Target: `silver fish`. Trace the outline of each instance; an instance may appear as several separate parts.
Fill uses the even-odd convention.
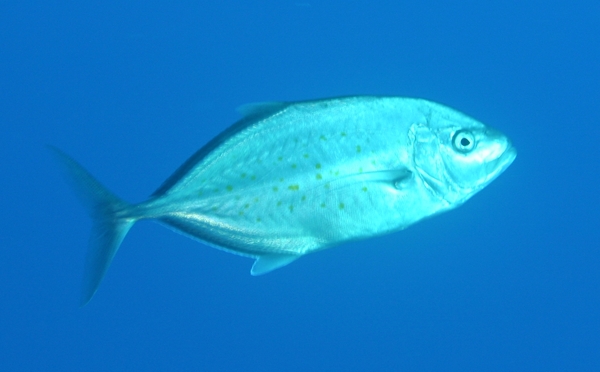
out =
[[[260,275],[286,265],[304,255],[349,241],[368,238],[404,229],[422,219],[459,206],[501,174],[515,159],[516,151],[507,137],[477,121],[448,107],[421,99],[393,97],[357,96],[291,103],[261,103],[241,107],[242,119],[208,143],[185,162],[147,201],[134,205],[124,202],[105,188],[79,164],[58,149],[53,150],[67,170],[71,180],[94,220],[86,264],[82,304],[86,304],[95,293],[124,237],[135,222],[142,219],[153,219],[179,232],[216,248],[255,259],[250,274]]]

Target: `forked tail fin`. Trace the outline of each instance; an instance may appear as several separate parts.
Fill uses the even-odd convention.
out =
[[[66,171],[69,180],[83,203],[92,217],[93,223],[86,261],[81,306],[86,305],[94,295],[122,241],[136,220],[128,216],[127,210],[131,208],[130,204],[123,201],[108,190],[78,163],[69,156],[57,148],[48,146],[60,161]]]

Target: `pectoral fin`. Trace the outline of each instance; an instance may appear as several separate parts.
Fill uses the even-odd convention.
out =
[[[300,255],[282,254],[266,254],[258,257],[254,263],[251,270],[251,275],[256,276],[264,274],[279,268],[287,265],[300,257]]]
[[[335,191],[340,193],[342,189],[359,184],[364,183],[384,184],[400,190],[407,186],[413,178],[413,173],[407,168],[384,170],[352,174],[340,177],[327,183],[327,189],[322,189],[317,193],[323,193]]]
[[[370,182],[378,182],[387,183],[394,186],[397,190],[403,188],[405,183],[409,182],[412,178],[413,174],[409,169],[405,168],[398,168],[400,169],[395,169],[378,171],[362,173],[355,176],[357,181]]]

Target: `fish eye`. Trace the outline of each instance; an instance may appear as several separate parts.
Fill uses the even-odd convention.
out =
[[[464,153],[470,152],[475,146],[475,139],[472,133],[468,131],[459,131],[455,133],[452,142],[454,147],[456,151]]]

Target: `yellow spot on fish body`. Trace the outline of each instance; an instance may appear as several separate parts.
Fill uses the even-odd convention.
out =
[[[282,201],[278,201],[277,204],[277,206],[281,206],[282,205]]]
[[[309,158],[309,154],[306,153],[302,156],[305,158]]]
[[[251,180],[255,180],[256,178],[255,174],[254,176],[253,174],[251,177]]]
[[[330,189],[330,184],[328,183],[323,186],[327,189]]]
[[[233,190],[233,186],[231,185],[227,185],[226,187],[227,191],[231,192]]]
[[[255,196],[254,201],[256,204],[259,200],[259,198],[257,197],[256,198]]]
[[[293,184],[295,185],[290,185],[288,188],[288,189],[294,191],[298,191],[299,189],[299,185],[297,184]]]
[[[341,132],[341,136],[344,137],[346,137],[346,133],[345,132]]]
[[[356,152],[359,153],[361,152],[361,147],[362,146],[358,145],[356,147]]]
[[[295,206],[291,205],[289,207],[290,212],[293,212],[294,207]]]
[[[305,201],[306,199],[306,195],[303,195],[301,199],[301,201]]]
[[[368,190],[367,187],[362,187],[362,191],[365,192],[369,191]]]
[[[296,164],[292,164],[291,167],[291,168],[296,169],[297,165]]]
[[[261,218],[256,218],[256,222],[261,222]]]
[[[344,203],[340,203],[339,206],[340,211],[342,209],[344,209],[345,205],[344,207]]]
[[[241,178],[244,178],[248,175],[246,173],[242,173],[241,176]]]
[[[284,181],[284,178],[280,178],[279,181],[282,182]]]
[[[282,155],[281,157],[280,155],[278,158],[278,161],[282,161],[283,159]]]
[[[326,204],[324,203],[322,203],[320,204],[321,208],[325,208],[326,206]]]
[[[276,185],[274,188],[273,186],[273,191],[276,192],[278,191],[278,187]]]
[[[250,204],[245,204],[244,207],[245,209],[249,208]]]
[[[321,180],[322,179],[322,175],[319,173],[317,173],[316,178],[317,180]]]
[[[321,168],[321,164],[319,163],[317,163],[315,167],[317,168],[315,169],[320,169]]]
[[[327,140],[325,136],[323,135],[321,135],[320,138],[320,140],[325,141]]]
[[[241,211],[239,213],[240,216],[244,215],[244,213],[245,212]]]

